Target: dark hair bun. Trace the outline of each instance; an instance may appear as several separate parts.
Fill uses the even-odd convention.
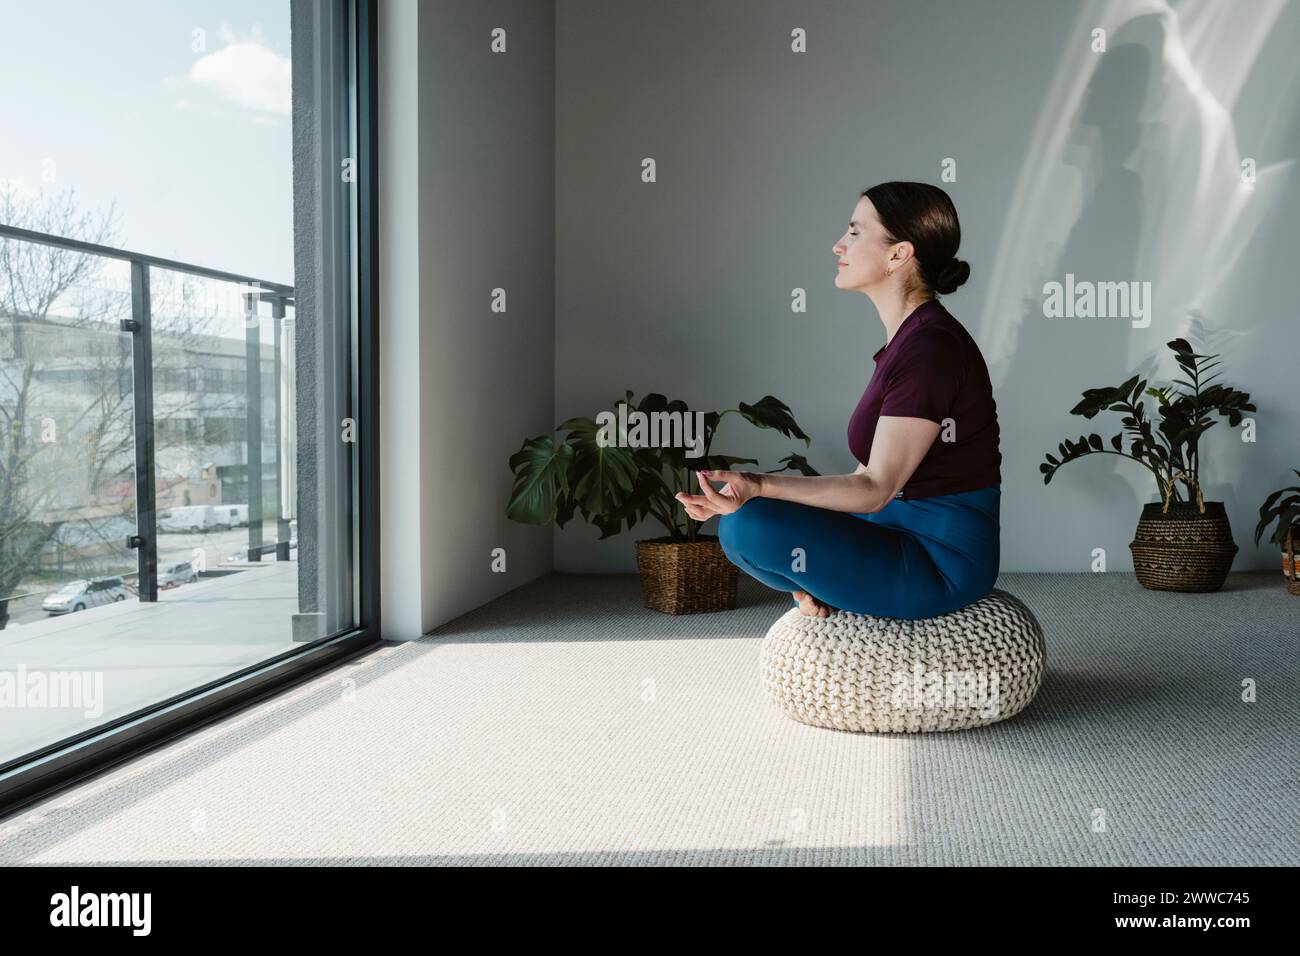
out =
[[[967,280],[970,270],[968,263],[956,258],[961,239],[960,224],[950,197],[940,188],[931,184],[914,182],[885,182],[872,187],[863,193],[873,207],[886,232],[888,243],[910,242],[922,279],[927,290],[942,294],[952,292]]]
[[[944,294],[953,292],[969,278],[970,268],[968,262],[956,258],[952,258],[942,265],[935,274],[933,284],[934,291]]]

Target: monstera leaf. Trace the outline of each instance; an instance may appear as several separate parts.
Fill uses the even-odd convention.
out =
[[[816,469],[812,467],[805,457],[796,453],[792,453],[778,462],[784,466],[767,472],[772,473],[788,470],[796,470],[805,476],[816,476],[820,474]]]
[[[659,420],[666,424],[672,421],[680,422],[680,436],[684,442],[689,428],[691,439],[702,449],[706,448],[713,432],[705,415],[700,431],[695,429],[694,415],[684,401],[678,400],[669,401],[663,394],[651,393],[645,396],[636,410],[644,414],[647,421],[654,421],[656,416],[660,416]],[[683,444],[674,444],[653,447],[661,463],[668,468],[679,469],[688,467],[688,448]],[[666,416],[676,416],[672,420]]]
[[[793,418],[788,407],[777,399],[769,395],[752,405],[741,403],[738,407],[740,413],[753,424],[759,427],[776,429],[787,437],[794,437],[804,440],[806,446],[810,446],[811,440],[799,427]]]
[[[584,418],[573,418],[559,426],[569,430],[566,440],[573,449],[572,473],[575,477],[571,492],[574,503],[584,516],[599,514],[615,509],[632,493],[636,478],[638,467],[631,450],[616,444],[604,444],[600,439],[600,429],[594,421]]]
[[[512,520],[532,524],[545,524],[555,518],[561,497],[567,496],[569,485],[569,472],[575,458],[573,447],[566,443],[557,443],[548,435],[524,441],[524,446],[509,459],[510,466],[515,473],[515,481],[506,513]]]

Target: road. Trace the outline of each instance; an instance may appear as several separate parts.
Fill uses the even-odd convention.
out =
[[[235,528],[227,531],[191,533],[159,533],[158,566],[186,561],[197,562],[202,559],[202,565],[196,563],[196,568],[212,570],[233,565],[227,560],[232,556],[243,557],[248,545],[248,528]],[[49,617],[40,606],[46,595],[58,589],[58,585],[49,585],[48,589],[11,601],[9,605],[9,627],[45,620]],[[131,564],[129,573],[122,573],[134,598],[135,582],[135,565]],[[264,544],[273,543],[274,522],[267,522],[263,540]],[[134,559],[133,552],[123,551],[123,564]],[[70,569],[65,580],[72,581],[80,575]],[[262,556],[263,561],[274,560],[274,554]],[[296,540],[292,553],[296,558]]]

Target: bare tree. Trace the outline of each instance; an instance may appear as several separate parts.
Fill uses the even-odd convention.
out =
[[[59,537],[68,505],[97,505],[77,527],[78,534],[108,549],[124,546],[123,521],[134,521],[134,495],[102,495],[102,489],[134,480],[134,395],[131,386],[131,341],[120,331],[119,320],[131,316],[130,296],[121,283],[111,288],[112,270],[125,268],[95,255],[44,244],[0,237],[0,316],[9,326],[0,342],[0,560],[0,629],[9,623],[9,602],[26,577],[39,568],[41,554]],[[57,194],[24,192],[12,184],[0,184],[0,223],[61,237],[114,247],[120,242],[116,206],[97,211],[83,210],[73,189]],[[153,312],[167,315],[166,348],[156,349],[154,374],[187,362],[216,319],[203,314],[193,278],[165,272],[154,279]],[[155,413],[183,417],[199,405],[199,387],[190,396],[173,397]],[[156,453],[179,443],[162,437],[155,439]]]
[[[8,354],[0,354],[0,419],[5,427],[0,435],[0,628],[8,625],[10,597],[59,530],[61,522],[48,520],[49,505],[57,486],[30,480],[37,461],[51,450],[53,443],[41,441],[28,419],[41,349],[32,341],[34,329],[49,321],[50,311],[68,292],[91,277],[99,266],[94,256],[51,246],[0,238],[0,308],[9,319]],[[112,207],[98,213],[80,210],[73,190],[54,196],[29,197],[13,184],[0,185],[0,223],[100,244],[110,244],[116,231],[116,210]]]

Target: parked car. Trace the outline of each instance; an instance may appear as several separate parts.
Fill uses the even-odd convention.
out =
[[[218,514],[216,506],[208,505],[191,505],[174,507],[160,514],[158,520],[159,531],[196,533],[209,530],[226,530],[231,527],[229,514],[223,516]]]
[[[79,611],[92,607],[126,600],[128,595],[124,580],[120,577],[107,577],[87,580],[82,579],[69,582],[45,598],[41,607],[48,615],[53,616]]]
[[[198,581],[198,575],[192,564],[188,562],[180,562],[160,566],[158,572],[158,587],[163,590],[177,587],[183,584],[192,583]]]

